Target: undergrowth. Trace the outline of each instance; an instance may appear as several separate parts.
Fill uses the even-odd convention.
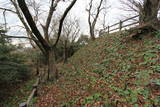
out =
[[[144,36],[142,40],[134,40],[130,37],[129,37],[127,32],[122,32],[118,33],[114,33],[97,39],[93,42],[92,40],[88,45],[78,51],[74,56],[70,58],[68,63],[64,65],[59,63],[58,67],[61,75],[61,78],[54,84],[49,89],[46,94],[42,94],[38,100],[37,107],[48,107],[52,105],[58,106],[69,107],[101,107],[99,106],[108,107],[122,106],[125,107],[156,107],[160,106],[160,59],[160,42],[156,37],[152,35],[148,35]]]
[[[19,106],[19,104],[27,101],[27,99],[33,88],[33,84],[35,83],[35,79],[33,79],[26,81],[23,86],[22,84],[21,87],[17,88],[16,91],[10,92],[11,94],[12,92],[12,95],[4,101],[2,102],[4,103],[0,104],[1,107],[15,107]]]

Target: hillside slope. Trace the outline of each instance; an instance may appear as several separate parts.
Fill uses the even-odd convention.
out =
[[[122,33],[115,33],[111,35],[107,35],[104,37],[99,38],[95,41],[90,43],[86,46],[78,51],[71,59],[70,57],[68,64],[59,64],[58,66],[60,73],[60,79],[55,83],[51,85],[46,86],[42,88],[43,92],[37,102],[37,107],[52,107],[53,104],[56,107],[103,107],[156,107],[160,106],[160,45],[160,41],[152,35],[145,35],[142,40],[132,40],[125,31]]]

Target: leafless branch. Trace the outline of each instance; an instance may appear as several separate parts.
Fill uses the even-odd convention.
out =
[[[49,44],[45,41],[43,37],[37,28],[37,27],[30,13],[26,4],[25,0],[17,0],[20,8],[21,8],[22,11],[24,16],[25,16],[26,19],[29,25],[32,30],[32,31],[41,44],[44,50],[48,51],[50,49]],[[39,46],[38,43],[37,45]]]
[[[23,16],[21,13],[21,12],[16,1],[10,0],[14,7],[15,7],[16,13],[22,23],[26,30],[28,37],[33,38],[35,39],[33,40],[36,40],[36,38],[30,29]],[[40,50],[44,53],[44,50],[40,43],[37,41],[35,41],[36,45],[38,46]],[[30,39],[30,43],[33,44],[31,40]],[[35,47],[34,45],[33,47]]]
[[[35,41],[38,41],[33,38],[31,38],[23,36],[10,36],[6,35],[2,37],[5,38],[14,38],[21,39],[19,38],[23,39],[27,39]]]
[[[102,7],[102,3],[103,5],[104,0],[100,0],[99,3],[98,7],[96,9],[96,13],[93,13],[91,12],[93,7],[93,0],[90,0],[89,7],[89,9],[85,9],[88,11],[88,21],[90,33],[91,39],[94,40],[95,39],[95,35],[94,32],[97,21],[100,13],[103,9],[104,9],[106,8]]]
[[[16,14],[18,14],[16,12],[10,9],[5,8],[1,7],[0,6],[0,10],[8,11],[13,13]]]
[[[75,4],[77,0],[73,0],[71,3],[66,9],[62,17],[61,17],[59,26],[58,35],[57,39],[54,45],[55,46],[56,46],[58,42],[61,35],[62,29],[63,24],[64,20],[68,13],[74,5]]]

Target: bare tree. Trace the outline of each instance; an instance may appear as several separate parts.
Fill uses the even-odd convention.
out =
[[[68,17],[65,21],[64,23],[63,30],[63,34],[64,38],[63,36],[64,40],[63,38],[64,46],[64,55],[63,60],[64,58],[64,63],[67,62],[68,57],[69,55],[68,54],[70,53],[70,49],[73,44],[75,41],[75,40],[79,35],[80,30],[79,21],[75,18],[73,19]]]
[[[146,23],[150,21],[151,22],[156,22],[157,24],[158,20],[158,17],[157,17],[159,9],[160,9],[160,0],[120,0],[123,5],[124,5],[126,9],[124,10],[129,11],[130,11],[134,12],[139,15],[139,20],[140,24],[142,24]]]
[[[93,11],[93,1],[95,0],[90,0],[89,7],[90,8],[86,9],[88,13],[88,22],[89,26],[90,34],[92,40],[95,40],[95,27],[99,16],[101,11],[103,10],[101,9],[105,9],[102,7],[103,1],[104,1],[106,0],[101,0],[99,1],[99,5],[97,6],[96,13],[91,11]]]
[[[46,21],[47,22],[43,25],[41,24],[43,28],[44,34],[42,35],[38,29],[37,25],[36,27],[36,22],[38,19],[35,20],[33,16],[31,14],[28,7],[26,6],[28,6],[25,1],[26,0],[10,0],[13,5],[14,6],[16,11],[15,12],[18,16],[20,20],[23,24],[26,30],[33,39],[36,44],[40,49],[46,58],[48,67],[47,78],[48,79],[53,78],[51,77],[58,78],[58,71],[55,64],[55,59],[54,52],[56,51],[55,48],[58,42],[61,35],[62,28],[64,20],[68,13],[74,5],[75,4],[77,0],[73,0],[66,9],[63,14],[59,22],[58,36],[56,42],[52,45],[51,45],[50,41],[49,29],[51,23],[52,17],[53,19],[53,14],[56,8],[58,3],[63,0],[51,0],[50,6],[48,14]],[[37,13],[36,13],[37,15],[39,14]],[[36,7],[35,9],[37,9]]]
[[[105,34],[107,26],[107,22],[106,24],[107,20],[107,10],[112,6],[108,5],[107,4],[107,0],[104,0],[103,5],[102,18],[101,17],[102,22],[101,25],[102,23],[102,28],[98,30],[98,33],[99,37],[104,35],[102,34]]]

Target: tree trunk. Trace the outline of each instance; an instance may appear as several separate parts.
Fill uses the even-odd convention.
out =
[[[52,48],[49,52],[48,50],[48,58],[47,56],[48,67],[47,80],[51,80],[58,79],[58,72],[55,62],[55,56],[54,51]]]
[[[67,44],[67,40],[65,40],[64,47],[64,58],[63,56],[64,59],[63,60],[65,64],[67,62],[68,54]]]
[[[95,29],[91,27],[90,29],[90,33],[91,39],[92,40],[94,41],[95,39],[94,30]]]
[[[158,18],[157,18],[159,7],[159,0],[144,0],[143,8],[140,10],[140,15],[139,20],[141,25],[146,23],[149,22],[154,23],[158,22]]]
[[[49,40],[48,29],[46,29],[46,27],[42,25],[43,30],[45,39],[49,44]]]

